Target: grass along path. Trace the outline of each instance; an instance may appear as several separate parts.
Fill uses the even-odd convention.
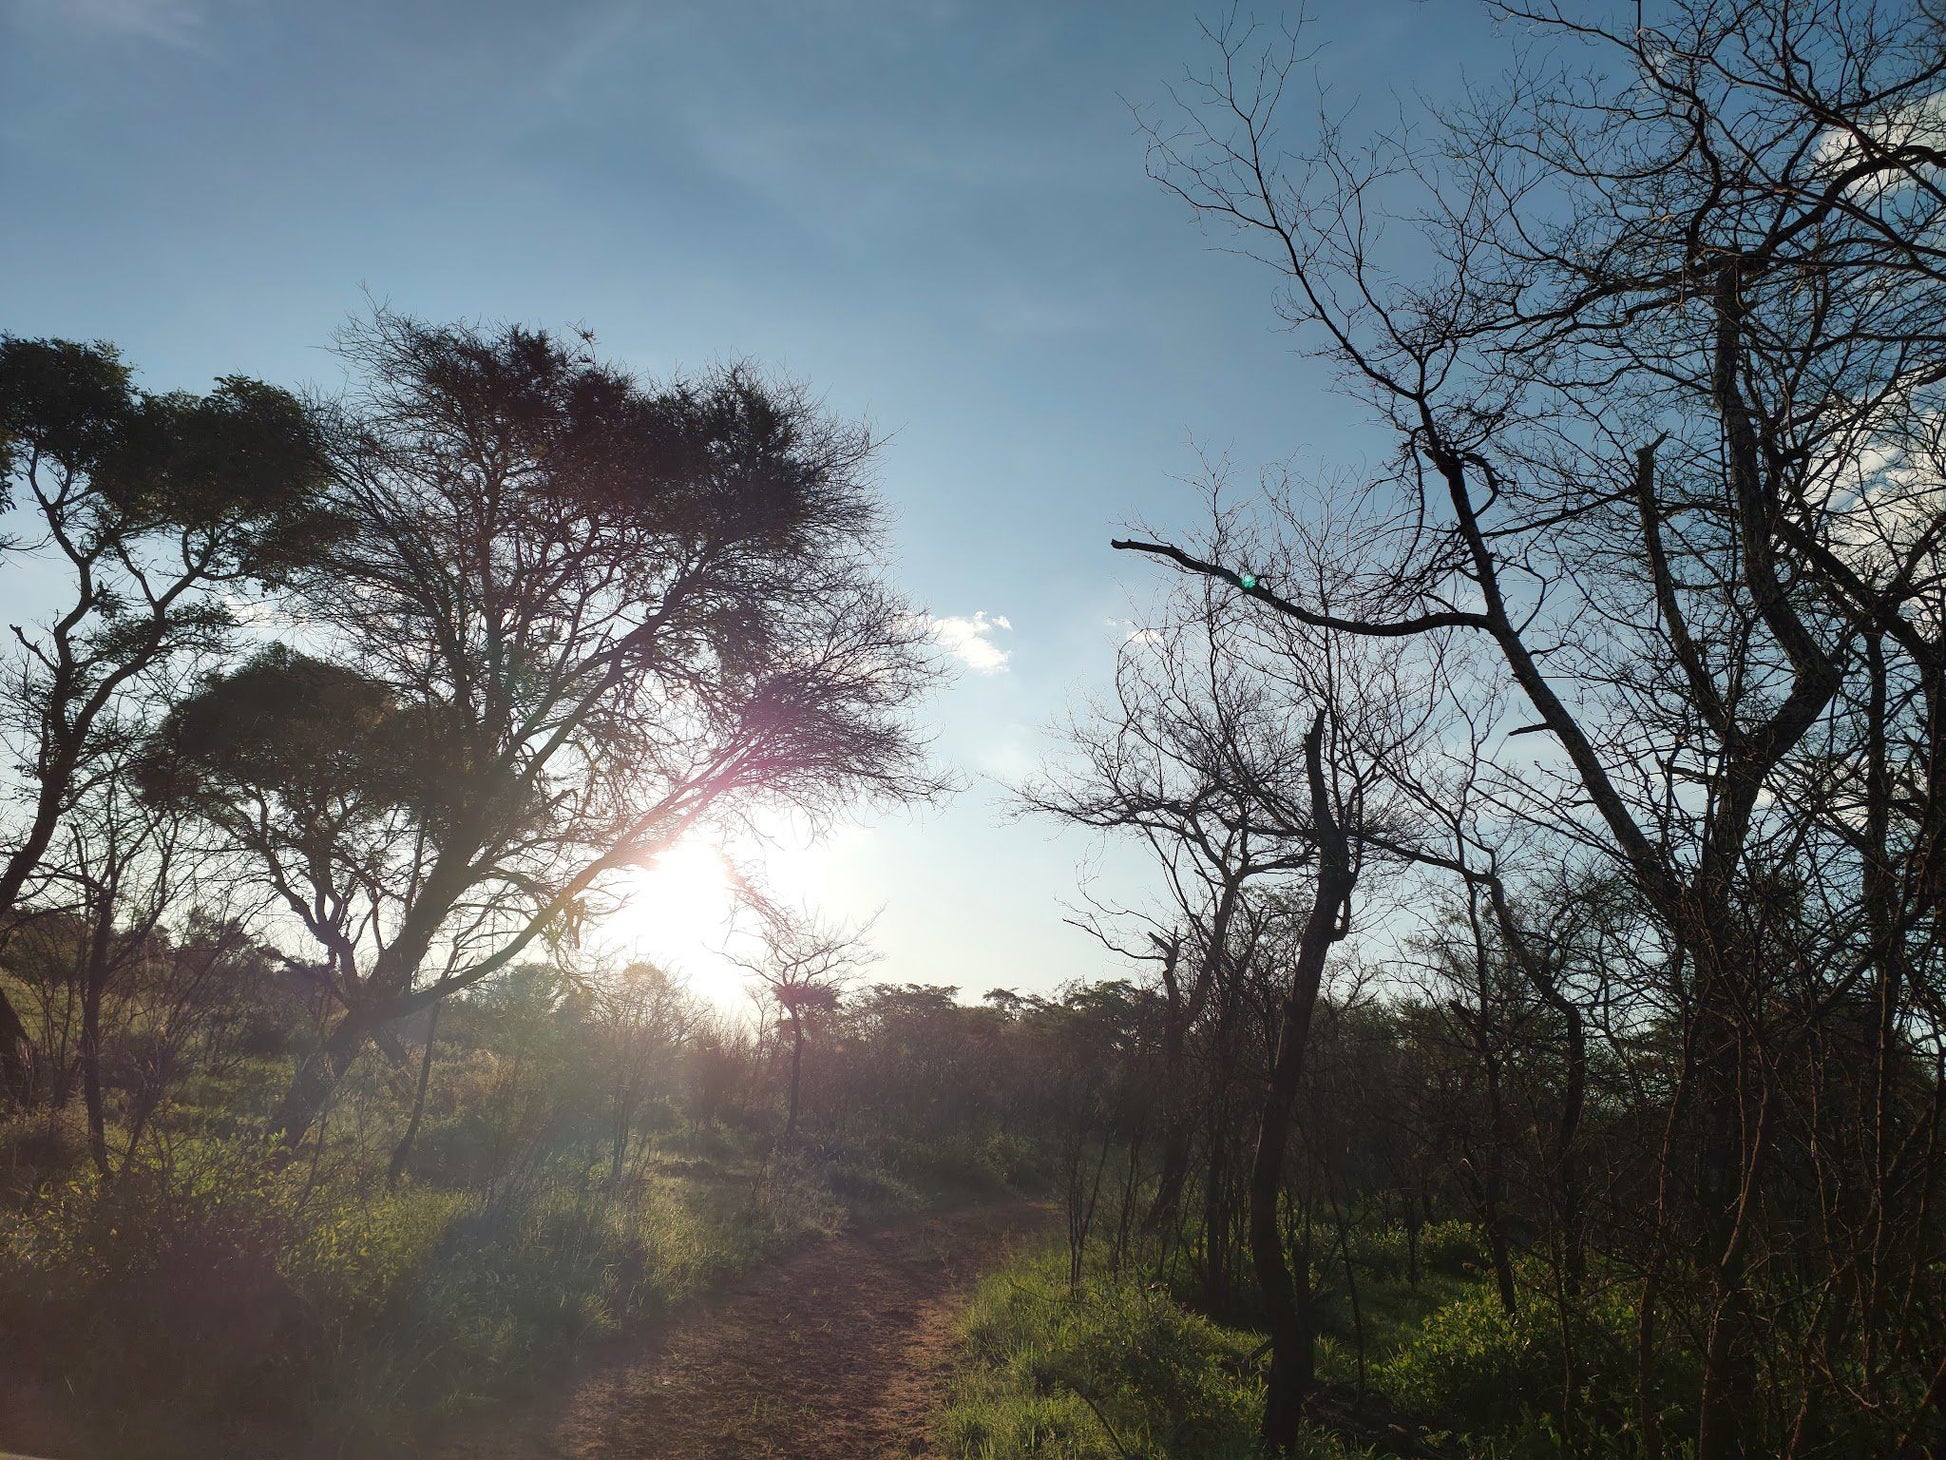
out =
[[[1018,1199],[923,1214],[812,1245],[753,1270],[648,1334],[613,1346],[570,1375],[549,1399],[515,1414],[488,1414],[434,1453],[434,1460],[816,1460],[866,1460],[927,1455],[926,1424],[942,1404],[954,1349],[954,1318],[973,1281],[1000,1263],[1015,1240],[1045,1231],[1052,1221],[1047,1210]]]

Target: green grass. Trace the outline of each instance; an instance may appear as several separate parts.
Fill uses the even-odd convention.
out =
[[[1125,1460],[1236,1460],[1253,1455],[1262,1398],[1260,1334],[1214,1323],[1138,1273],[1091,1271],[1077,1292],[1066,1287],[1066,1251],[1057,1243],[1024,1252],[979,1287],[963,1319],[961,1359],[950,1402],[938,1418],[937,1434],[945,1453],[959,1460]],[[1489,1460],[1536,1460],[1563,1452],[1558,1414],[1562,1377],[1558,1313],[1533,1297],[1543,1275],[1535,1268],[1519,1273],[1530,1302],[1518,1320],[1503,1313],[1469,1226],[1453,1222],[1423,1231],[1417,1282],[1409,1279],[1401,1232],[1370,1231],[1350,1244],[1364,1343],[1364,1384],[1380,1408],[1416,1419],[1453,1451]],[[1355,1322],[1341,1255],[1333,1251],[1314,1273],[1320,1315],[1320,1379],[1347,1395],[1359,1382]],[[1626,1292],[1596,1284],[1575,1315],[1577,1347],[1611,1376],[1623,1374],[1631,1331]],[[1582,1375],[1576,1422],[1577,1454],[1628,1455],[1625,1415],[1600,1373]],[[1309,1460],[1343,1460],[1369,1452],[1339,1436],[1314,1431],[1306,1440]]]
[[[673,1136],[633,1184],[610,1186],[604,1165],[566,1151],[487,1192],[419,1180],[389,1190],[368,1161],[284,1162],[267,1141],[172,1132],[169,1161],[136,1165],[115,1181],[101,1180],[83,1159],[17,1195],[0,1226],[0,1329],[23,1336],[43,1372],[88,1393],[86,1452],[104,1457],[289,1453],[296,1434],[352,1454],[407,1449],[426,1423],[486,1400],[520,1393],[589,1342],[650,1317],[805,1238],[831,1234],[858,1213],[881,1216],[918,1202],[917,1190],[863,1156],[824,1166],[771,1156],[754,1136],[712,1134],[697,1147]],[[35,1138],[68,1150],[72,1131]]]
[[[1162,1460],[1248,1460],[1254,1457],[1262,1391],[1255,1333],[1221,1326],[1179,1305],[1162,1287],[1130,1274],[1091,1273],[1075,1292],[1066,1285],[1066,1251],[1053,1243],[1025,1251],[979,1286],[962,1320],[962,1360],[949,1403],[938,1419],[936,1438],[954,1460],[1011,1460],[1028,1456],[1060,1460]],[[1361,1453],[1320,1434],[1310,1438],[1305,1460],[1342,1460]]]

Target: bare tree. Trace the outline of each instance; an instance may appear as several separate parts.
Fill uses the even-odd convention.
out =
[[[1698,1460],[1796,1445],[1844,1378],[1762,1371],[1758,1313],[1810,1337],[1834,1288],[1783,1272],[1768,1286],[1767,1200],[1795,1097],[1789,1080],[1828,1012],[1876,980],[1882,1048],[1930,998],[1912,964],[1932,919],[1889,889],[1930,883],[1937,756],[1923,732],[1902,747],[1900,771],[1843,716],[1848,681],[1891,652],[1905,665],[1863,697],[1936,725],[1931,619],[1942,518],[1926,474],[1946,365],[1936,93],[1946,75],[1946,30],[1928,7],[1691,0],[1616,19],[1578,7],[1498,5],[1501,14],[1545,41],[1502,88],[1357,148],[1336,116],[1286,148],[1275,130],[1303,56],[1294,41],[1216,31],[1217,62],[1167,130],[1152,133],[1155,175],[1203,217],[1233,228],[1281,278],[1280,309],[1327,356],[1397,444],[1391,468],[1322,507],[1297,489],[1271,496],[1281,552],[1242,562],[1223,519],[1197,544],[1123,540],[1323,634],[1380,642],[1459,632],[1486,645],[1536,723],[1501,726],[1488,747],[1513,813],[1610,860],[1667,932],[1684,1059],[1670,1099],[1670,1221],[1657,1223],[1649,1271],[1681,1270],[1702,1311]],[[1815,829],[1832,783],[1873,780],[1862,837]],[[1826,857],[1824,892],[1863,912],[1814,917],[1791,889],[1813,845]],[[1384,218],[1408,218],[1428,244],[1418,259],[1384,241]],[[1335,556],[1346,568],[1331,603],[1318,589]],[[1644,1351],[1660,1289],[1643,1288]],[[1643,1399],[1650,1445],[1661,1443],[1657,1406]],[[1595,53],[1586,71],[1563,59],[1583,44]],[[1356,543],[1342,519],[1366,514]]]
[[[1246,881],[1263,880],[1265,901],[1293,907],[1288,949],[1271,956],[1263,977],[1270,1009],[1270,1065],[1257,1094],[1247,1205],[1248,1244],[1269,1326],[1272,1360],[1264,1425],[1265,1442],[1282,1449],[1296,1443],[1303,1407],[1315,1387],[1315,1323],[1305,1255],[1289,1260],[1283,1217],[1287,1174],[1315,1012],[1331,949],[1352,930],[1352,895],[1374,860],[1408,866],[1416,837],[1412,796],[1397,789],[1400,769],[1415,764],[1446,703],[1439,635],[1403,653],[1337,640],[1302,622],[1265,624],[1237,594],[1213,585],[1178,595],[1176,617],[1124,650],[1120,714],[1098,715],[1098,729],[1076,731],[1082,770],[1056,789],[1029,788],[1030,804],[1102,828],[1134,828],[1156,849],[1206,960],[1189,1019],[1201,1019],[1212,988],[1222,989],[1211,1034],[1221,1069],[1203,1090],[1213,1129],[1225,1118],[1239,1051],[1236,1014],[1260,917],[1244,916]],[[1211,1183],[1222,1180],[1223,1142],[1212,1138],[1204,1149]],[[1220,1203],[1211,1201],[1206,1243],[1222,1241]],[[1212,1249],[1205,1267],[1212,1293],[1220,1291],[1218,1256]],[[1172,1104],[1187,1106],[1188,1089],[1171,1088]],[[1217,501],[1216,520],[1233,523]]]
[[[1288,733],[1290,708],[1231,641],[1215,598],[1189,592],[1170,599],[1120,651],[1113,700],[1071,716],[1062,736],[1065,749],[1017,793],[1025,808],[1102,832],[1137,837],[1151,854],[1169,892],[1169,909],[1159,922],[1136,916],[1139,942],[1114,928],[1134,916],[1112,909],[1085,924],[1112,949],[1158,966],[1163,990],[1163,1132],[1156,1188],[1143,1226],[1168,1240],[1176,1233],[1200,1110],[1217,1111],[1220,1100],[1200,1102],[1190,1087],[1190,1036],[1210,1010],[1226,1001],[1239,923],[1251,884],[1286,877],[1308,862],[1309,850],[1274,831],[1254,798],[1254,788],[1301,776],[1299,749]],[[1228,1082],[1231,1062],[1219,1057],[1212,1079]]]

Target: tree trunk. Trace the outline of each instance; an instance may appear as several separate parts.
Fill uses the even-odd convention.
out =
[[[99,1173],[105,1177],[111,1173],[105,1133],[105,1115],[100,1062],[102,980],[92,958],[83,995],[82,1026],[80,1045],[84,1096],[90,1153]]]
[[[622,1104],[619,1096],[612,1120],[610,1136],[610,1185],[619,1189],[632,1133],[632,1109]]]
[[[1564,1085],[1562,1110],[1556,1133],[1556,1179],[1559,1196],[1565,1291],[1569,1297],[1579,1298],[1586,1276],[1584,1207],[1576,1143],[1585,1100],[1587,1065],[1587,1039],[1579,1009],[1564,997],[1559,1008],[1569,1024],[1567,1077]]]
[[[414,1103],[408,1125],[392,1156],[388,1174],[388,1186],[395,1188],[401,1180],[421,1123],[429,1086],[430,1071],[433,1063],[438,1021],[442,1003],[435,1002],[430,1008],[426,1040],[418,1076]]]
[[[1480,1039],[1489,1103],[1489,1138],[1491,1150],[1485,1159],[1476,1159],[1469,1150],[1464,1160],[1471,1173],[1501,1303],[1509,1318],[1517,1315],[1518,1304],[1501,1201],[1500,1156],[1504,1148],[1504,1105],[1501,1092],[1498,1057],[1491,1051],[1483,998]]]
[[[302,1055],[272,1121],[287,1149],[293,1150],[301,1144],[330,1097],[331,1090],[379,1027],[405,1012],[391,1003],[372,1003],[351,1008],[318,1046]]]
[[[1203,1221],[1205,1249],[1205,1303],[1211,1314],[1222,1315],[1232,1298],[1232,1242],[1235,1189],[1232,1180],[1232,1132],[1237,1112],[1236,1084],[1238,1029],[1244,966],[1230,967],[1228,958],[1220,967],[1226,970],[1214,1043],[1207,1138],[1208,1154]]]
[[[1271,1454],[1288,1453],[1297,1443],[1304,1404],[1315,1385],[1315,1334],[1307,1263],[1294,1277],[1285,1256],[1277,1218],[1284,1164],[1303,1067],[1304,1052],[1328,939],[1320,939],[1315,959],[1302,956],[1293,991],[1286,999],[1280,1031],[1279,1051],[1261,1116],[1250,1189],[1250,1234],[1252,1255],[1262,1294],[1272,1350],[1262,1437]],[[1314,941],[1307,928],[1306,949]]]
[[[1483,1163],[1469,1150],[1462,1155],[1461,1168],[1481,1219],[1482,1228],[1487,1240],[1490,1262],[1494,1272],[1497,1292],[1503,1311],[1510,1317],[1518,1317],[1518,1302],[1505,1226],[1499,1200],[1499,1182],[1491,1172],[1482,1170]]]
[[[787,1122],[784,1141],[788,1145],[794,1142],[798,1120],[800,1092],[801,1058],[804,1045],[804,1032],[801,1018],[793,1013],[792,1022],[792,1052],[789,1085]]]
[[[1329,948],[1343,933],[1341,916],[1353,885],[1348,843],[1333,815],[1322,766],[1323,713],[1318,714],[1305,741],[1314,830],[1319,849],[1316,891],[1281,1014],[1277,1051],[1261,1116],[1250,1188],[1250,1236],[1252,1255],[1261,1288],[1271,1345],[1271,1361],[1262,1431],[1264,1446],[1272,1454],[1290,1453],[1298,1442],[1304,1404],[1315,1386],[1315,1328],[1307,1267],[1293,1278],[1280,1234],[1278,1216],[1285,1157],[1304,1068],[1309,1030]]]
[[[1711,1308],[1703,1356],[1702,1385],[1698,1413],[1696,1460],[1740,1460],[1751,1453],[1757,1391],[1755,1320],[1748,1287],[1746,1262],[1752,1204],[1764,1152],[1766,1112],[1759,1112],[1753,1131],[1745,1118],[1745,1097],[1738,1068],[1743,1062],[1740,1039],[1720,1011],[1705,1020],[1702,1033],[1702,1159],[1701,1190],[1704,1254],[1712,1263]]]
[[[97,903],[85,957],[80,1057],[90,1153],[99,1173],[105,1177],[111,1173],[105,1133],[105,1115],[101,1073],[101,1007],[110,968],[119,875],[112,875],[107,884],[93,890]]]
[[[1236,911],[1242,878],[1227,876],[1187,995],[1182,992],[1176,974],[1181,945],[1173,941],[1165,953],[1164,980],[1168,997],[1164,1045],[1164,1127],[1161,1162],[1156,1194],[1144,1223],[1144,1230],[1167,1241],[1177,1232],[1183,1191],[1187,1183],[1191,1156],[1193,1111],[1188,1090],[1186,1048],[1189,1033],[1200,1015],[1218,967]]]
[[[1502,885],[1496,877],[1487,883],[1492,908],[1508,949],[1538,996],[1563,1023],[1566,1057],[1559,1116],[1556,1123],[1552,1159],[1565,1294],[1579,1296],[1585,1276],[1585,1247],[1583,1206],[1576,1142],[1585,1106],[1588,1062],[1586,1026],[1581,1010],[1560,986],[1560,970],[1544,963],[1530,948],[1507,903]],[[1483,1052],[1487,1050],[1485,985],[1482,985],[1481,1042]],[[1474,933],[1482,954],[1479,967],[1485,972],[1484,948],[1477,925]],[[1498,1102],[1496,1094],[1495,1132],[1499,1129]],[[1496,1079],[1489,1062],[1489,1081]]]
[[[1211,1124],[1204,1198],[1204,1304],[1211,1315],[1222,1316],[1229,1301],[1229,1218],[1225,1199],[1229,1160],[1227,1152],[1226,1127],[1229,1111],[1225,1102],[1214,1107],[1217,1118]]]
[[[24,1100],[26,1096],[27,1076],[26,1052],[31,1044],[26,1028],[4,988],[0,988],[0,1091],[16,1100]]]
[[[1165,1015],[1163,1087],[1164,1124],[1156,1192],[1143,1222],[1143,1231],[1167,1239],[1175,1230],[1190,1159],[1190,1127],[1187,1094],[1183,1077],[1185,1032],[1179,997],[1172,988]]]

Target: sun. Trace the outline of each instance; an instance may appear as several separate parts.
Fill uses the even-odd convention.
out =
[[[721,848],[704,838],[683,838],[659,855],[649,867],[633,872],[621,884],[627,902],[605,921],[604,933],[623,957],[650,960],[689,978],[698,991],[720,1001],[737,1001],[744,997],[740,971],[725,961],[721,952],[732,931],[736,897],[735,876]]]
[[[623,874],[615,888],[624,904],[600,921],[593,933],[599,947],[621,960],[646,959],[686,979],[693,989],[733,1014],[750,1007],[750,974],[724,951],[749,952],[748,929],[737,930],[738,890],[746,875],[765,895],[792,906],[816,907],[844,917],[869,918],[877,905],[860,889],[868,887],[853,866],[863,831],[844,827],[820,833],[779,818],[745,841],[725,847],[708,835],[693,831],[658,856],[650,866]]]
[[[659,896],[675,905],[692,907],[722,903],[726,909],[733,890],[729,866],[721,849],[705,840],[685,837],[659,855],[647,871],[647,879],[653,883]]]

